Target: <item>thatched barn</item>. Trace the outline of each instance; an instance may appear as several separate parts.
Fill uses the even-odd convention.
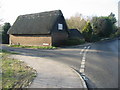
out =
[[[8,33],[10,37],[9,42],[12,45],[17,45],[34,46],[57,46],[61,45],[64,41],[65,40],[68,38],[68,28],[63,15],[61,11],[62,10],[54,10],[56,11],[51,11],[39,13],[23,15],[18,16],[18,17],[15,22],[9,30]]]

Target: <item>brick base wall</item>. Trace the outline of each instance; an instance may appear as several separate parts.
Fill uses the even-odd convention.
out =
[[[9,43],[13,45],[20,45],[33,46],[51,46],[52,45],[51,42],[52,44],[52,39],[50,35],[10,35],[10,42]]]

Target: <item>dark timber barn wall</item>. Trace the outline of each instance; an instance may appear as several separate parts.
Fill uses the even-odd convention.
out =
[[[60,16],[55,23],[55,24],[52,31],[51,36],[52,34],[52,45],[59,46],[59,44],[63,43],[68,37],[68,30],[67,32],[68,28],[67,25],[63,16]],[[58,23],[63,24],[63,30],[58,30]]]

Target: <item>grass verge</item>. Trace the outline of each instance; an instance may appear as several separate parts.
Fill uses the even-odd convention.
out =
[[[28,86],[33,81],[36,76],[36,71],[30,67],[28,66],[23,62],[15,59],[9,58],[9,54],[10,54],[9,52],[2,50],[4,51],[0,52],[1,55],[0,62],[2,62],[1,67],[3,68],[0,68],[0,71],[2,70],[2,72],[0,72],[0,79],[2,80],[2,84],[1,82],[2,86],[1,84],[3,90],[5,89],[6,90],[6,89],[15,88],[23,88]]]
[[[29,46],[17,45],[8,45],[11,47],[18,47],[23,48],[27,48],[40,49],[56,49],[56,47],[50,46]]]

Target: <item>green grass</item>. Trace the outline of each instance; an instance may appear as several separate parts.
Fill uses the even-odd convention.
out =
[[[10,53],[4,50],[2,52],[0,51],[1,56],[0,61],[1,62],[2,62],[0,70],[2,70],[2,76],[0,73],[0,79],[2,79],[2,83],[1,84],[3,85],[1,85],[3,89],[18,88],[20,88],[28,86],[31,81],[33,81],[33,80],[36,76],[36,71],[34,70],[30,67],[29,67],[23,62],[15,59],[9,58],[9,55]]]
[[[40,49],[56,49],[56,47],[50,46],[29,46],[17,45],[8,45],[11,47],[18,47],[23,48],[27,48]]]

